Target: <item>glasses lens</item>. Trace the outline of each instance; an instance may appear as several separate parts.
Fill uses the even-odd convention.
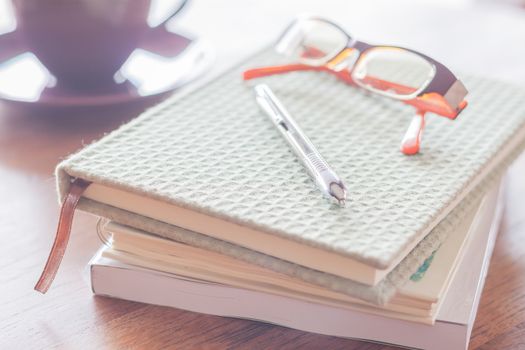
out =
[[[355,82],[368,90],[399,99],[410,99],[416,97],[430,82],[435,74],[435,69],[434,65],[418,54],[399,48],[386,48],[375,48],[365,51],[354,68],[352,75]]]
[[[280,39],[276,46],[277,52],[284,54],[299,62],[317,66],[325,64],[345,48],[349,40],[348,35],[338,27],[332,23],[321,20],[313,19],[303,19],[295,22],[288,28]]]

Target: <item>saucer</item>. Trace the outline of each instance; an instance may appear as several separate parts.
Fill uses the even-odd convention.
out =
[[[0,100],[18,104],[37,106],[64,107],[102,106],[125,103],[137,100],[160,95],[179,88],[203,74],[213,61],[213,56],[211,46],[200,40],[193,40],[186,36],[164,30],[157,30],[154,35],[145,38],[131,54],[113,78],[114,84],[87,90],[75,90],[62,88],[60,83],[46,68],[32,52],[25,52],[18,54],[0,63]]]

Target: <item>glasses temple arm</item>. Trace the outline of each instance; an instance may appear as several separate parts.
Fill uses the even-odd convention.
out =
[[[325,71],[335,75],[340,79],[350,84],[355,85],[350,71],[346,69],[339,71],[335,71],[325,66],[312,66],[304,64],[289,64],[286,65],[263,67],[246,70],[243,74],[243,80],[249,80],[278,74],[282,74],[297,71]],[[443,98],[435,93],[429,93],[404,102],[415,107],[419,110],[423,110],[427,112],[432,112],[448,118],[454,119],[462,109],[466,107],[466,101],[462,101],[457,109],[453,108],[446,103]],[[384,90],[391,89],[399,93],[408,94],[416,90],[412,88],[404,85],[389,82],[381,79],[369,76],[365,78],[364,82],[368,83],[377,88]]]
[[[413,117],[409,126],[405,134],[401,143],[401,151],[406,155],[413,155],[418,153],[420,148],[421,141],[425,125],[425,111],[418,111]]]
[[[290,64],[288,65],[272,66],[256,68],[246,70],[243,74],[243,79],[248,80],[279,74],[287,73],[297,71],[327,70],[329,70],[323,67],[316,67],[303,64]]]

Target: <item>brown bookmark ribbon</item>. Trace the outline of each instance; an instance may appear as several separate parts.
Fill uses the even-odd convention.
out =
[[[42,293],[46,293],[53,281],[56,275],[67,246],[71,230],[74,213],[82,194],[90,184],[90,182],[77,178],[72,183],[66,196],[61,208],[55,239],[48,258],[43,271],[34,289]]]

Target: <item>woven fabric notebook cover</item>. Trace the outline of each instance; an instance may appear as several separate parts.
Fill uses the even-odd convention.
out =
[[[350,257],[381,269],[397,259],[406,247],[423,239],[482,179],[518,154],[525,135],[525,91],[504,83],[476,78],[463,79],[469,91],[469,106],[456,121],[430,116],[421,155],[406,157],[399,150],[399,143],[413,113],[412,109],[398,102],[370,95],[336,80],[330,75],[317,72],[299,72],[264,79],[283,102],[327,160],[345,181],[349,191],[348,206],[342,210],[327,203],[273,126],[259,110],[254,100],[252,89],[240,80],[243,68],[275,63],[276,57],[269,50],[253,58],[242,67],[232,70],[197,91],[172,98],[64,161],[57,168],[58,185],[61,199],[67,191],[72,177],[78,177],[97,183],[178,205]],[[194,233],[185,235],[184,231],[109,206],[83,199],[78,208],[154,233],[195,244],[204,238]],[[366,287],[350,282],[348,293],[371,300],[384,301],[388,293],[382,292],[380,286]],[[208,249],[223,250],[227,244],[207,238]],[[420,248],[417,256],[424,258],[433,250]],[[258,263],[257,253],[243,258]],[[321,278],[304,276],[315,281]]]

